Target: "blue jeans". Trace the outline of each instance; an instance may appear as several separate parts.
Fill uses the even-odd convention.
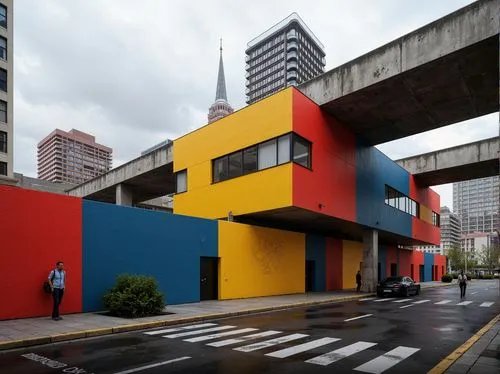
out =
[[[64,293],[64,289],[56,288],[55,287],[52,294],[53,298],[53,305],[52,318],[59,318],[59,307],[61,303]]]

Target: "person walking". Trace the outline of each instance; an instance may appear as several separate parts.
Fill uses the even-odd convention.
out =
[[[357,286],[356,288],[356,292],[360,292],[361,284],[361,279],[362,279],[360,271],[358,269],[356,276],[356,282]]]
[[[464,273],[462,270],[458,277],[458,280],[460,288],[460,295],[461,299],[466,297],[465,296],[466,289],[467,283],[467,277]]]
[[[58,321],[62,319],[59,312],[59,307],[61,303],[64,294],[66,279],[66,273],[64,270],[64,263],[61,261],[57,261],[55,269],[51,271],[48,278],[52,293],[53,299],[53,303],[52,318],[54,321]]]

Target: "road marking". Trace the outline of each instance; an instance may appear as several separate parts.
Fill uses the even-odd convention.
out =
[[[330,364],[357,353],[372,347],[378,343],[373,343],[360,341],[360,342],[355,343],[341,348],[324,354],[305,361],[307,363],[318,364],[316,365],[326,366]]]
[[[377,299],[374,297],[368,297],[370,298],[365,298],[358,300],[361,301],[367,301]]]
[[[472,301],[464,301],[455,305],[460,306],[465,306],[470,304],[474,302]]]
[[[452,300],[442,300],[444,301],[437,302],[434,304],[438,305],[442,305],[450,303]]]
[[[384,298],[380,299],[374,300],[374,302],[383,302],[392,300],[388,298],[387,298]]]
[[[482,307],[489,307],[495,303],[493,302],[484,302],[479,306]]]
[[[220,333],[207,335],[203,336],[186,339],[184,341],[193,343],[208,340],[215,339],[221,337],[240,334],[258,330],[257,328],[243,328],[245,329],[234,330],[227,332]]]
[[[476,292],[472,292],[471,295],[477,294],[478,292],[477,290]]]
[[[413,302],[413,304],[420,304],[425,303],[431,301],[429,300],[421,300]]]
[[[406,308],[414,306],[414,304],[410,304],[402,306],[401,305],[400,309]]]
[[[145,332],[144,334],[149,335],[157,335],[166,333],[179,331],[191,329],[201,328],[206,327],[213,326],[217,325],[214,323],[203,323],[205,324],[200,324],[187,326],[181,327],[158,330],[149,332]]]
[[[401,303],[412,300],[410,299],[399,299],[401,300],[396,300],[392,302],[399,303]]]
[[[374,314],[367,314],[365,315],[364,315],[356,317],[350,318],[343,321],[346,322],[347,322],[363,318],[369,317],[373,315]]]
[[[227,326],[222,326],[205,329],[187,332],[174,334],[162,336],[165,338],[175,338],[193,335],[195,335],[216,331],[229,329],[237,327],[235,326],[225,325]]]
[[[176,362],[182,361],[184,360],[191,359],[191,357],[187,356],[183,356],[185,357],[182,357],[166,361],[154,364],[152,364],[140,367],[133,369],[122,371],[115,373],[116,374],[128,374],[133,373],[144,370],[161,366]]]
[[[420,349],[408,347],[400,346],[395,349],[382,355],[355,368],[354,370],[368,373],[377,374],[381,373],[390,368],[394,366],[408,357],[420,350]]]
[[[209,346],[218,347],[234,344],[241,343],[250,340],[258,338],[270,336],[282,333],[283,332],[279,331],[269,330],[271,331],[266,331],[241,337],[242,338],[229,339],[211,343],[206,344]]]
[[[285,336],[253,344],[240,347],[233,349],[242,352],[250,352],[262,349],[283,343],[303,338],[310,335],[304,334],[293,334]]]
[[[332,338],[326,337],[328,338],[323,338],[288,348],[280,350],[266,354],[268,356],[279,358],[284,358],[300,353],[319,347],[341,340],[337,338]]]

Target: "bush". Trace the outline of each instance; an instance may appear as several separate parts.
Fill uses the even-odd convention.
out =
[[[103,296],[103,303],[112,315],[120,317],[133,318],[151,316],[160,314],[163,310],[165,306],[164,300],[164,296],[158,289],[158,284],[154,278],[140,275],[119,275],[117,279],[116,285]]]
[[[453,276],[453,279],[458,279],[458,273],[455,273],[451,276]]]
[[[467,280],[469,280],[476,279],[476,278],[473,274],[467,273],[466,276],[467,276]]]
[[[453,278],[454,277],[450,274],[444,274],[441,279],[442,283],[443,282],[449,283],[452,282]]]
[[[490,280],[495,278],[494,277],[493,275],[483,275],[483,277],[482,279]]]

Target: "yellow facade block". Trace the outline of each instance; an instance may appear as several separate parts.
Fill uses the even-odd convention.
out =
[[[420,205],[420,219],[428,223],[432,224],[432,210],[421,204]]]
[[[231,299],[300,293],[305,292],[305,235],[303,234],[224,221],[219,221],[219,246],[220,268],[219,299]]]
[[[360,266],[363,260],[363,245],[361,242],[349,241],[343,241],[342,265],[343,283],[343,289],[351,289],[356,287],[355,277],[358,270],[362,270]]]

